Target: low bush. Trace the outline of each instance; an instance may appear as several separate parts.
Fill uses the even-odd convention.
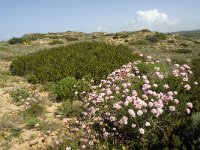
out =
[[[168,40],[167,43],[172,43],[172,44],[176,42],[173,40]]]
[[[172,52],[178,53],[187,54],[192,53],[192,51],[188,49],[175,49],[177,50],[172,50]]]
[[[195,58],[197,59],[193,59],[192,62],[192,69],[194,73],[195,77],[200,77],[200,58]]]
[[[158,38],[158,40],[165,40],[167,37],[168,36],[164,33],[162,33],[156,32],[154,36]]]
[[[57,101],[66,100],[71,100],[75,99],[77,100],[81,100],[82,96],[81,97],[81,92],[88,92],[91,88],[90,89],[91,83],[91,78],[88,74],[87,76],[84,76],[83,79],[77,80],[73,77],[67,77],[62,79],[55,84],[53,89],[53,93],[56,94],[57,100]]]
[[[63,42],[58,40],[54,40],[48,44],[52,45],[63,44]]]
[[[9,40],[8,41],[9,44],[21,44],[25,42],[28,42],[23,38],[18,38],[14,37]]]
[[[158,42],[158,38],[156,36],[152,35],[149,35],[145,37],[145,40],[149,41],[153,43],[154,43]]]
[[[83,43],[78,43],[66,46],[59,47],[45,50],[19,57],[13,61],[10,67],[11,72],[15,75],[26,76],[30,82],[36,83],[39,82],[43,83],[48,82],[56,82],[67,76],[72,76],[77,79],[81,79],[84,75],[90,74],[95,81],[96,82],[100,81],[101,79],[106,77],[111,71],[128,62],[132,60],[136,60],[141,59],[137,54],[133,54],[132,50],[125,46],[121,45],[115,46],[117,45],[111,45],[103,43],[95,42],[81,42]]]
[[[151,43],[147,40],[138,40],[130,42],[131,45],[147,45]]]
[[[181,43],[180,46],[187,47],[189,47],[189,45],[184,43]]]
[[[54,92],[55,93],[57,94],[57,97],[59,100],[64,99],[72,99],[74,96],[75,90],[75,86],[77,82],[76,78],[72,77],[67,77],[62,79],[55,85]]]
[[[147,40],[153,43],[160,42],[158,41],[165,40],[167,37],[167,35],[163,33],[155,32],[155,34],[153,35],[148,35],[144,38]]]

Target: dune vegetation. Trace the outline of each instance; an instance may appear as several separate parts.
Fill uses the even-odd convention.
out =
[[[199,42],[198,38],[193,39],[171,34],[158,33],[147,30],[142,30],[136,32],[106,33],[98,33],[86,34],[79,32],[74,32],[39,34],[27,34],[20,38],[13,38],[6,42],[0,43],[0,90],[1,97],[0,114],[0,148],[5,149],[31,149],[62,150],[95,149],[99,150],[106,149],[126,150],[139,149],[145,150],[164,149],[200,149],[200,137],[198,133],[200,132],[200,89],[199,85],[200,55]]]

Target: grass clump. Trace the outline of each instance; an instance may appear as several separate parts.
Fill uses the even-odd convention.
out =
[[[68,76],[72,76],[77,79],[81,79],[84,75],[90,74],[95,81],[96,82],[100,81],[101,79],[106,77],[111,71],[116,69],[120,66],[128,62],[136,59],[140,59],[138,54],[133,54],[132,50],[125,46],[121,45],[115,46],[117,45],[111,45],[103,43],[95,42],[81,42],[83,43],[78,43],[66,46],[59,47],[45,50],[19,57],[13,61],[10,68],[13,75],[17,75],[29,77],[29,81],[34,83],[41,82],[39,83],[52,82],[56,82]]]
[[[29,93],[28,89],[24,88],[19,88],[21,89],[17,89],[13,91],[12,91],[9,93],[12,98],[13,102],[17,103],[21,103],[21,104],[28,98],[29,94],[28,91]]]

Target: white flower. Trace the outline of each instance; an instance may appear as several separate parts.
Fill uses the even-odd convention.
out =
[[[134,128],[136,127],[136,124],[132,124],[131,127]]]
[[[190,109],[186,109],[188,115],[189,113],[190,115]]]
[[[167,88],[168,90],[169,86],[168,84],[164,84],[163,86],[166,90]]]
[[[143,113],[143,111],[139,110],[137,112],[138,117],[139,115],[140,117]]]
[[[174,99],[174,102],[177,104],[180,102],[176,99]]]
[[[139,130],[140,134],[144,134],[144,132],[145,132],[143,128],[139,128]]]
[[[157,84],[153,84],[153,87],[157,88],[159,86]]]
[[[190,102],[188,102],[187,105],[187,107],[191,109],[192,107],[193,109],[193,104]]]
[[[175,107],[174,106],[170,106],[169,109],[171,111],[175,111]]]
[[[145,126],[151,126],[151,125],[148,121],[147,123],[146,121]]]
[[[151,102],[149,102],[148,105],[149,107],[153,107],[153,103]]]
[[[187,90],[190,90],[191,88],[192,87],[188,84],[187,84],[183,87]]]
[[[66,147],[66,150],[71,150],[71,148],[70,147]]]

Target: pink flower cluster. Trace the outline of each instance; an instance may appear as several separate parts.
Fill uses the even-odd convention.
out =
[[[156,63],[158,62],[153,62],[150,56],[147,57],[148,61],[144,64],[155,64],[154,71],[156,78],[153,79],[147,75],[141,73],[141,70],[138,69],[138,64],[145,63],[140,61],[132,62],[122,66],[122,68],[116,70],[109,75],[106,80],[102,80],[98,86],[92,86],[93,90],[85,99],[85,103],[88,109],[83,114],[98,123],[104,127],[104,135],[107,136],[113,135],[106,130],[107,123],[108,121],[114,125],[113,132],[117,132],[116,129],[126,128],[125,127],[134,129],[137,133],[142,135],[146,133],[151,126],[158,117],[162,117],[163,113],[171,115],[176,114],[180,104],[185,104],[185,108],[179,113],[190,113],[193,106],[192,103],[186,101],[181,99],[177,99],[179,93],[176,91],[179,89],[172,89],[168,83],[165,83],[165,77],[158,66],[157,68]],[[192,73],[188,65],[182,65],[175,64],[172,70],[171,74],[176,78],[181,78],[183,83],[179,84],[187,91],[191,89],[191,87],[188,83],[189,77]],[[171,59],[167,59],[167,63],[171,63]],[[195,83],[196,85],[199,83]]]

